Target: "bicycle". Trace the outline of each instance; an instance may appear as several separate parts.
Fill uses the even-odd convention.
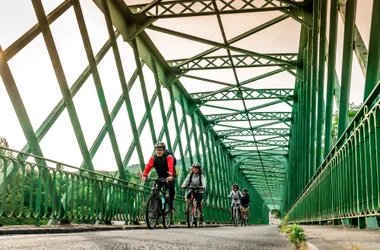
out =
[[[194,225],[197,229],[199,227],[200,223],[200,213],[199,208],[198,208],[196,199],[194,197],[194,192],[196,192],[200,190],[202,190],[203,189],[199,187],[195,188],[191,187],[186,187],[186,188],[191,190],[191,196],[190,201],[187,207],[187,223],[189,228],[190,228]]]
[[[235,203],[233,203],[233,208],[232,206],[233,212],[233,214],[234,226],[237,227],[239,223],[238,224],[239,218],[239,213],[240,207],[240,203],[237,203],[236,201],[239,199],[235,198]]]
[[[163,226],[166,229],[168,229],[172,223],[172,214],[169,210],[169,196],[166,192],[166,188],[160,188],[157,182],[166,183],[166,178],[162,178],[152,179],[147,178],[146,181],[148,182],[155,181],[155,183],[152,187],[152,192],[147,202],[146,208],[146,212],[145,214],[147,227],[150,229],[154,229],[158,223],[160,217],[162,216]],[[162,201],[161,197],[164,197],[164,204],[162,207]]]
[[[241,211],[241,226],[247,226],[247,218],[248,220],[247,216],[247,212],[243,206],[243,209]]]

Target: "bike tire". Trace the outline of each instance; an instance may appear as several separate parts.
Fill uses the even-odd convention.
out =
[[[198,207],[196,207],[194,215],[194,224],[196,228],[198,228],[200,224],[200,219],[199,221],[200,217],[200,213]]]
[[[159,202],[154,195],[150,196],[147,202],[145,214],[145,220],[148,228],[150,229],[154,229],[158,223],[159,204]],[[154,212],[153,217],[151,217],[151,213]],[[152,221],[150,220],[151,218],[152,220]]]
[[[238,222],[239,218],[238,217],[238,209],[235,204],[234,211],[234,226],[237,227],[239,223]]]
[[[188,205],[187,210],[187,223],[189,228],[191,228],[193,225],[193,221],[194,217],[193,219],[192,209],[192,205],[191,201]]]
[[[172,222],[172,213],[169,213],[169,204],[168,200],[165,200],[163,213],[162,216],[163,222],[163,226],[165,229],[169,229]]]

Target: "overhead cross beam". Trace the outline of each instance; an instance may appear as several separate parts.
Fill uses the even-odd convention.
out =
[[[249,112],[248,115],[246,113],[242,113],[230,115],[228,114],[222,114],[206,115],[205,117],[209,120],[221,122],[232,121],[244,121],[248,120],[248,119],[257,121],[270,120],[289,121],[291,117],[292,112]]]
[[[254,130],[256,136],[279,135],[282,136],[289,136],[290,134],[290,129],[288,128],[260,128]],[[246,128],[248,129],[238,129],[224,130],[216,131],[219,136],[251,136],[251,134],[250,129]]]
[[[221,69],[232,68],[232,66],[228,56],[211,56],[209,57],[204,57],[185,63],[184,62],[188,59],[183,59],[169,60],[168,63],[173,67],[178,67],[183,70],[198,70],[217,69]],[[235,68],[265,67],[281,66],[285,66],[287,64],[276,62],[270,59],[264,59],[260,57],[256,56],[246,55],[231,55],[232,59],[234,63]],[[263,55],[283,60],[293,64],[297,63],[297,53],[277,53],[275,54],[263,54]]]
[[[244,92],[237,89],[232,89],[234,90],[230,90],[219,92],[218,91],[212,92],[202,92],[194,93],[190,94],[193,99],[200,99],[203,101],[214,101],[237,100],[241,100],[243,97],[245,101],[246,100],[271,99],[276,99],[280,98],[287,99],[292,99],[294,89],[244,89]]]
[[[188,17],[212,15],[216,14],[216,11],[211,0],[183,0],[179,1],[168,1],[156,4],[144,13],[149,17],[162,18],[169,18]],[[299,7],[298,2],[288,1],[280,1],[266,0],[262,1],[252,0],[238,0],[234,1],[218,0],[219,12],[221,14],[233,14],[257,12],[278,11],[289,11],[290,7]],[[137,5],[133,5],[129,6],[132,12],[139,13],[144,9],[146,9],[147,4],[141,4]]]

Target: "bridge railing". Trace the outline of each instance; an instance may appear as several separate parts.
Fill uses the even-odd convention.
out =
[[[37,156],[29,155],[29,161],[19,160],[17,156],[24,153],[6,148],[0,146],[0,176],[7,176],[8,169],[11,165],[17,169],[12,172],[12,176],[0,184],[0,218],[31,218],[36,220],[36,224],[44,220],[61,220],[81,222],[92,221],[124,221],[128,223],[134,223],[144,220],[146,202],[151,192],[150,187],[141,185],[116,178],[106,174],[79,168]],[[229,210],[204,203],[205,222],[212,223],[227,223],[230,216]],[[183,197],[177,196],[175,202],[174,222],[185,222],[185,201]],[[30,161],[44,162],[44,164],[37,164]]]
[[[289,212],[289,221],[294,222],[309,222],[345,218],[372,216],[380,215],[380,100],[380,82],[376,87],[356,115],[342,136],[338,141],[302,192],[297,200]]]

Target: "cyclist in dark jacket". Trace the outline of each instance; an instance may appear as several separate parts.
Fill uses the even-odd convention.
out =
[[[171,213],[173,210],[173,203],[175,195],[175,183],[174,176],[175,178],[174,164],[174,160],[173,156],[166,151],[166,147],[165,143],[161,142],[157,142],[155,145],[155,155],[151,156],[147,165],[141,177],[144,183],[152,167],[154,167],[156,171],[159,178],[166,178],[166,183],[157,182],[153,185],[158,185],[160,189],[165,185],[169,191],[169,209]]]
[[[247,217],[248,218],[249,218],[249,211],[250,201],[250,197],[248,193],[248,191],[245,187],[243,190],[243,196],[241,200],[241,207],[242,207],[241,209],[246,211]],[[248,221],[248,219],[246,220]]]

